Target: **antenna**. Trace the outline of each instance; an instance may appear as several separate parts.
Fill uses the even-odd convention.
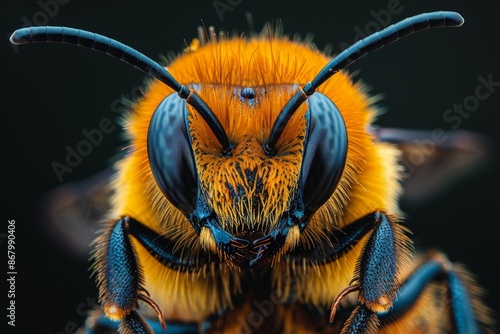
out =
[[[42,26],[40,27],[28,27],[17,30],[11,35],[10,39],[11,43],[18,45],[32,43],[43,42],[58,43],[74,45],[90,49],[101,52],[118,59],[161,81],[171,88],[200,114],[207,123],[222,146],[222,150],[223,154],[228,154],[232,146],[220,122],[213,112],[199,96],[194,92],[189,90],[186,86],[179,84],[175,78],[162,66],[150,58],[138,51],[122,43],[108,37],[98,34],[79,29],[64,27]]]
[[[374,51],[392,43],[404,37],[414,33],[432,28],[449,27],[460,27],[464,22],[463,16],[455,12],[443,11],[420,14],[407,18],[380,31],[372,34],[357,42],[342,52],[328,63],[316,76],[312,81],[307,83],[304,87],[299,89],[287,103],[277,118],[273,126],[268,140],[263,145],[264,149],[269,156],[276,155],[276,144],[290,118],[304,101],[315,92],[316,89],[333,75],[357,60]]]

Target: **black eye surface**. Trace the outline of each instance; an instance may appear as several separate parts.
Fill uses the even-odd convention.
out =
[[[191,147],[191,139],[187,127],[187,116],[186,101],[179,97],[178,94],[172,94],[165,98],[158,106],[154,113],[149,126],[147,145],[149,161],[155,179],[162,192],[173,205],[186,215],[188,215],[194,210],[198,193],[198,180],[196,172],[194,158]]]
[[[320,208],[328,199],[332,195],[342,176],[346,160],[348,144],[347,132],[345,124],[340,112],[334,103],[326,96],[318,92],[308,98],[307,102],[309,106],[307,114],[308,120],[308,129],[301,172],[302,190],[304,204],[308,210],[313,212]]]

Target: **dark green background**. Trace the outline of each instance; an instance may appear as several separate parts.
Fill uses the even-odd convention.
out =
[[[79,304],[96,295],[93,280],[89,278],[88,263],[75,257],[47,232],[40,220],[40,198],[48,191],[61,185],[50,167],[52,162],[64,160],[66,144],[74,147],[82,138],[81,130],[95,128],[103,117],[118,120],[109,105],[123,94],[129,94],[144,78],[143,74],[119,62],[90,51],[59,45],[22,46],[17,53],[7,40],[8,33],[24,25],[23,17],[31,21],[43,19],[41,4],[34,1],[3,5],[0,31],[2,95],[2,132],[3,220],[16,219],[17,279],[16,283],[17,329],[22,333],[60,333],[72,322],[82,323],[84,319],[77,310]],[[496,1],[418,1],[400,0],[401,13],[391,16],[391,23],[421,12],[437,10],[456,10],[466,18],[466,24],[458,30],[440,30],[420,33],[377,52],[351,66],[349,70],[360,70],[359,76],[373,88],[372,93],[382,93],[386,96],[380,104],[388,111],[377,121],[380,126],[423,128],[450,127],[442,119],[444,111],[474,93],[480,75],[500,81],[500,39]],[[169,51],[181,52],[185,40],[191,40],[202,21],[219,29],[243,31],[247,28],[244,12],[251,11],[256,28],[273,19],[283,19],[285,33],[314,34],[314,41],[321,50],[329,42],[337,52],[340,42],[351,43],[355,37],[355,26],[364,31],[366,23],[374,20],[371,12],[386,9],[389,1],[334,2],[306,1],[243,1],[225,14],[222,22],[211,1],[199,2],[184,1],[168,5],[164,2],[138,1],[131,5],[111,0],[103,4],[93,1],[71,0],[58,8],[53,17],[48,16],[48,25],[63,25],[86,29],[113,37],[134,47],[155,59]],[[493,164],[459,183],[443,195],[422,206],[405,208],[409,217],[406,224],[412,229],[418,246],[435,247],[448,253],[451,258],[467,265],[488,292],[487,301],[495,309],[499,309],[500,289],[495,276],[499,262],[498,158]],[[115,130],[70,174],[65,175],[64,183],[84,179],[106,167],[124,144],[119,131]],[[474,130],[489,136],[495,144],[499,138],[498,120],[500,93],[498,89],[459,127],[464,130]],[[6,253],[6,241],[2,238],[2,253]],[[3,306],[7,298],[1,290]],[[2,326],[7,322],[2,314]]]

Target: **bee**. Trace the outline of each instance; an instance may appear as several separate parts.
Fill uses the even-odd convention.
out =
[[[401,150],[394,144],[395,132],[388,133],[373,127],[377,114],[375,99],[343,69],[369,53],[416,32],[433,28],[462,26],[463,18],[456,12],[430,12],[410,17],[362,39],[331,59],[304,43],[270,31],[246,37],[201,32],[185,51],[165,67],[125,44],[98,34],[67,27],[27,27],[13,32],[11,43],[53,42],[75,45],[105,53],[139,69],[152,78],[143,97],[134,102],[125,124],[130,143],[126,157],[118,162],[111,184],[111,209],[94,246],[93,263],[102,308],[91,313],[85,325],[85,333],[244,333],[476,333],[492,331],[491,311],[482,302],[479,288],[466,270],[436,250],[422,254],[414,252],[398,203],[404,171],[400,164]]]

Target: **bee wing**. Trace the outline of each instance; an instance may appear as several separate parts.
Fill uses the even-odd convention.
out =
[[[45,226],[43,230],[50,231],[51,236],[65,249],[75,256],[82,259],[87,259],[90,249],[91,244],[94,240],[100,224],[106,217],[111,207],[110,200],[112,193],[110,183],[114,175],[114,169],[110,167],[82,181],[65,184],[52,190],[42,197],[41,206],[42,222]]]
[[[493,155],[491,142],[484,136],[478,133],[464,130],[451,131],[433,130],[415,130],[396,128],[380,128],[372,130],[376,141],[392,143],[401,150],[401,163],[405,170],[405,177],[403,181],[404,193],[401,199],[405,204],[413,206],[421,205],[437,197],[459,181],[478,172],[489,164]]]

